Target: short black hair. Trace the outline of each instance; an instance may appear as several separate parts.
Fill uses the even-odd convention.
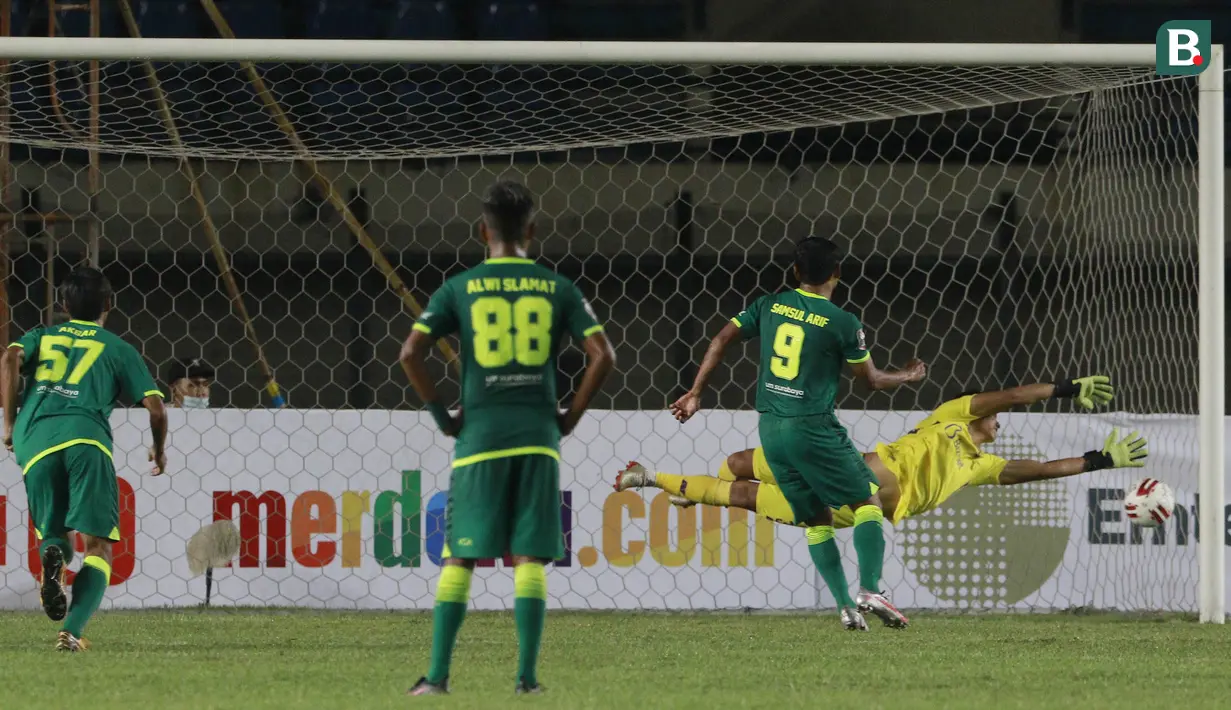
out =
[[[180,379],[186,379],[202,378],[211,380],[215,379],[215,369],[201,358],[183,358],[172,363],[167,372],[167,382],[171,384]]]
[[[822,284],[830,280],[838,269],[841,257],[838,246],[830,240],[818,237],[809,237],[800,241],[795,248],[795,264],[798,268],[801,282],[807,284]]]
[[[532,220],[535,205],[533,195],[525,186],[517,182],[508,180],[500,180],[489,187],[483,197],[483,209],[489,228],[495,231],[499,240],[508,243],[516,243],[524,238],[526,229]]]
[[[97,321],[108,308],[113,292],[109,281],[101,271],[93,267],[83,266],[74,269],[60,285],[60,300],[73,320]]]

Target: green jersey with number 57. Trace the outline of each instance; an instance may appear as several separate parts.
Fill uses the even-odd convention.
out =
[[[149,396],[162,396],[137,350],[115,334],[92,322],[73,320],[60,325],[33,329],[10,346],[22,348],[21,372],[25,385],[14,430],[14,450],[18,464],[23,467],[39,454],[72,442],[95,445],[110,454],[112,448],[111,413],[118,399],[135,404]]]
[[[495,258],[448,280],[433,296],[414,328],[437,338],[456,334],[460,342],[463,423],[456,447],[454,465],[519,455],[543,454],[558,458],[559,431],[557,421],[556,358],[566,332],[579,341],[602,330],[594,313],[573,282],[530,260],[520,258]]]
[[[870,358],[861,323],[856,316],[841,309],[822,296],[798,289],[760,297],[732,320],[745,340],[759,337],[761,341],[757,401],[757,412],[783,417],[807,416],[833,412],[838,389],[846,364],[864,362]]]

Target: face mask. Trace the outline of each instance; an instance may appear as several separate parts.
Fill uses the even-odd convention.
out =
[[[209,409],[209,397],[197,397],[185,396],[183,399],[183,408],[188,409]]]

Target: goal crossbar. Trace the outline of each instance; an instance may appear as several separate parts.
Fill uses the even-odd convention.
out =
[[[1024,65],[1146,66],[1156,63],[1154,44],[1103,44],[817,43],[786,43],[521,41],[209,39],[0,37],[0,58],[12,60],[188,61],[211,62],[238,61],[308,63],[385,63],[426,62],[456,64],[512,63],[539,64],[672,64],[891,65],[1015,66]]]

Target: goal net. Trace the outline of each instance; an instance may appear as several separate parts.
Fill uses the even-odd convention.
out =
[[[681,427],[664,410],[689,384],[710,335],[756,296],[787,286],[792,244],[809,234],[833,238],[846,250],[837,300],[863,319],[877,364],[929,363],[928,381],[890,394],[843,390],[839,414],[861,451],[892,440],[959,392],[1104,373],[1118,391],[1111,410],[1084,414],[1066,402],[1001,416],[1001,437],[986,450],[1006,458],[1059,459],[1101,447],[1113,427],[1149,438],[1148,465],[1020,486],[964,488],[934,511],[905,519],[890,532],[885,586],[901,607],[956,609],[1194,609],[1197,605],[1197,80],[1157,77],[1151,67],[670,64],[217,63],[116,61],[80,61],[9,61],[0,120],[8,338],[58,318],[50,285],[74,265],[97,259],[117,290],[108,326],[139,347],[162,383],[176,360],[200,358],[217,368],[208,409],[173,410],[168,477],[147,477],[145,415],[118,408],[113,419],[123,513],[109,605],[135,607],[199,604],[206,582],[191,571],[186,541],[212,521],[233,520],[241,538],[231,566],[213,569],[212,604],[430,609],[440,557],[451,448],[406,385],[395,359],[419,308],[446,277],[481,262],[476,194],[501,175],[525,181],[540,202],[536,258],[577,282],[607,326],[620,366],[578,431],[561,445],[566,554],[548,578],[553,606],[586,609],[803,609],[833,605],[810,564],[803,533],[738,510],[675,509],[661,491],[612,493],[612,477],[630,459],[667,473],[716,474],[723,457],[757,445],[754,349],[729,359],[697,419]],[[18,466],[10,459],[0,486],[0,607],[37,607],[37,557]],[[1179,500],[1174,518],[1156,532],[1131,527],[1122,512],[1123,489],[1144,474],[1169,482]],[[494,560],[474,578],[474,605],[495,610],[510,605],[513,578]],[[577,383],[585,359],[572,346],[560,354],[562,393]],[[444,352],[432,363],[446,398],[457,397],[456,369]],[[271,381],[288,406],[273,407]]]

